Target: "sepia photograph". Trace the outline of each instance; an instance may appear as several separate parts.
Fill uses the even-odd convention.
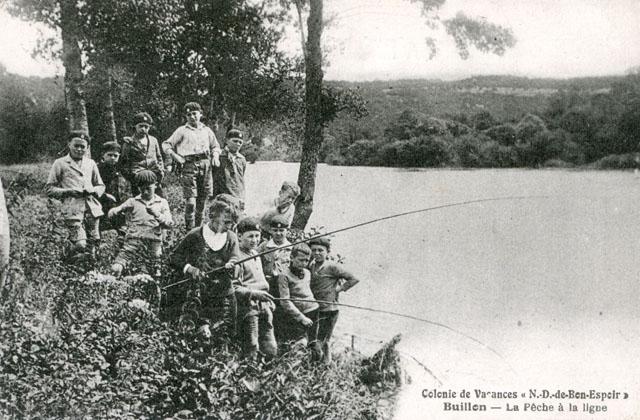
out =
[[[640,205],[640,65],[640,2],[633,0],[1,0],[0,11],[0,419],[361,419],[400,420],[445,419],[640,419]]]

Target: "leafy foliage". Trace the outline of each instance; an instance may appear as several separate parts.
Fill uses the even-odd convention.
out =
[[[64,233],[57,207],[42,196],[42,180],[48,168],[43,167],[20,167],[2,174],[14,216],[11,221],[13,243],[9,282],[0,307],[0,416],[26,418],[195,418],[212,417],[224,419],[243,418],[339,418],[368,419],[381,418],[375,406],[382,391],[396,386],[378,381],[364,382],[360,379],[365,359],[361,355],[348,351],[339,354],[330,368],[313,364],[305,351],[284,347],[280,357],[268,362],[241,360],[235,347],[202,341],[193,331],[158,318],[159,284],[152,278],[144,274],[117,279],[103,274],[113,256],[115,237],[107,235],[101,250],[101,261],[95,272],[59,264]],[[179,207],[180,189],[171,176],[166,192],[173,207]],[[169,246],[178,239],[178,232],[171,231],[168,240]],[[320,229],[297,235],[316,235]]]

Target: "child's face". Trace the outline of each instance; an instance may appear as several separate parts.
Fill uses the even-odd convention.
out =
[[[141,136],[148,134],[150,127],[150,125],[146,123],[139,123],[135,125],[135,127],[136,133]]]
[[[68,145],[69,149],[69,153],[72,159],[78,160],[83,158],[85,154],[88,147],[87,141],[77,138],[75,138],[70,141]]]
[[[328,253],[328,252],[327,248],[321,245],[312,245],[310,246],[312,254],[312,255],[314,259],[317,263],[321,263],[325,261],[327,257]]]
[[[279,193],[278,200],[280,204],[280,206],[284,206],[293,203],[296,197],[290,189],[281,189]]]
[[[108,164],[114,165],[118,162],[120,154],[117,152],[105,152],[103,155],[103,161]]]
[[[234,223],[231,214],[227,212],[224,212],[220,214],[211,214],[210,217],[209,228],[213,231],[217,233],[223,233],[232,228]]]
[[[200,120],[203,114],[199,111],[191,111],[186,113],[187,122],[191,125],[196,125]]]
[[[276,244],[282,244],[286,238],[287,233],[288,229],[287,228],[279,227],[274,227],[276,228],[271,228],[270,232],[272,236],[273,240]]]
[[[140,186],[141,196],[143,199],[148,200],[152,198],[154,196],[156,188],[156,184],[154,182],[150,184]]]
[[[310,260],[310,256],[305,254],[306,253],[297,253],[296,255],[291,257],[291,263],[290,263],[292,268],[299,269],[306,268],[308,265]]]
[[[241,234],[239,240],[239,244],[242,249],[249,250],[255,249],[260,242],[261,234],[259,231],[248,231]]]
[[[235,153],[239,151],[243,144],[243,140],[238,138],[232,138],[227,141],[227,146],[230,152]]]

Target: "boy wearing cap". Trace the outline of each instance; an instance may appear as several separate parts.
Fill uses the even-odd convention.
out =
[[[190,102],[185,105],[185,110],[187,122],[184,126],[178,127],[170,137],[162,143],[163,150],[168,157],[168,168],[170,159],[183,166],[181,180],[185,202],[185,223],[187,230],[201,225],[204,206],[207,198],[212,195],[211,166],[219,166],[220,147],[214,133],[211,129],[200,122],[202,115],[202,109],[198,103]]]
[[[70,257],[83,253],[88,249],[90,258],[95,256],[95,249],[100,239],[99,228],[99,217],[103,215],[102,207],[98,199],[103,193],[105,188],[96,163],[91,159],[85,156],[89,145],[89,137],[83,133],[70,138],[68,145],[69,152],[66,156],[56,159],[51,169],[46,184],[46,192],[49,197],[62,201],[62,213],[68,232],[69,245],[65,251],[66,255]]]
[[[148,264],[147,269],[156,276],[160,276],[159,265],[162,252],[162,230],[171,228],[173,223],[168,203],[165,199],[155,194],[156,186],[156,178],[154,172],[147,170],[141,170],[136,175],[136,183],[140,189],[140,194],[127,200],[121,205],[110,210],[108,214],[109,219],[115,217],[121,213],[125,213],[127,224],[127,234],[123,245],[112,266],[112,271],[115,276],[120,276],[124,268],[136,262],[144,262]]]
[[[102,145],[102,157],[97,166],[105,187],[105,192],[100,198],[100,202],[104,213],[108,214],[109,210],[124,202],[128,198],[129,192],[129,184],[121,172],[118,164],[120,155],[121,147],[116,141],[107,142]],[[117,230],[119,235],[125,235],[124,227],[125,219],[123,216],[111,219],[107,218],[103,218],[99,224],[101,232],[113,229]]]
[[[338,264],[328,260],[328,255],[330,251],[330,239],[326,237],[319,237],[308,242],[311,249],[313,260],[309,267],[311,274],[311,290],[316,300],[324,302],[319,302],[318,340],[322,347],[323,355],[323,361],[327,363],[331,362],[330,341],[339,313],[339,307],[333,303],[338,301],[339,293],[348,290],[360,281],[355,276]]]
[[[321,349],[316,340],[318,311],[319,305],[315,302],[310,287],[310,273],[306,268],[310,260],[311,250],[304,242],[293,247],[291,254],[291,261],[289,267],[277,277],[280,302],[284,315],[281,329],[286,338],[296,342],[296,344],[309,345],[315,360],[321,356]]]
[[[282,185],[277,198],[270,204],[274,206],[268,210],[261,216],[260,220],[261,226],[264,231],[268,231],[270,226],[270,220],[276,215],[282,215],[286,220],[289,227],[291,223],[295,212],[295,207],[294,202],[300,194],[300,188],[296,183],[285,181]]]
[[[275,357],[277,353],[277,346],[273,326],[273,312],[275,306],[269,293],[269,285],[265,277],[259,256],[240,263],[239,275],[234,281],[234,290],[238,304],[238,315],[240,335],[244,350],[248,357],[255,360],[259,351],[263,352],[267,357]],[[256,248],[260,240],[260,227],[257,219],[250,217],[240,220],[237,226],[241,260],[249,258],[257,255]]]
[[[270,290],[272,294],[277,295],[277,279],[279,274],[283,272],[288,266],[290,262],[291,248],[284,248],[266,254],[261,256],[263,266],[265,275],[270,286]],[[285,247],[291,245],[287,238],[288,228],[289,226],[286,219],[283,215],[277,214],[270,220],[270,239],[264,241],[258,246],[257,251],[260,254],[276,248]]]
[[[245,198],[245,181],[244,176],[247,163],[245,158],[239,151],[243,144],[243,134],[240,130],[234,129],[230,129],[226,135],[226,144],[220,155],[220,165],[212,168],[213,190],[213,196],[220,194],[228,194],[238,198],[244,202]]]
[[[164,168],[161,150],[157,139],[153,136],[149,135],[150,128],[154,121],[149,114],[145,112],[141,112],[134,115],[133,122],[135,126],[135,131],[131,137],[124,137],[123,142],[120,164],[124,175],[131,184],[134,195],[140,194],[140,189],[135,180],[135,175],[142,170],[150,170],[156,175],[156,195],[163,196],[160,184],[164,176]]]

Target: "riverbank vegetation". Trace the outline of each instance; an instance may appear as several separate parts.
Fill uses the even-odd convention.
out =
[[[106,235],[102,243],[99,265],[88,273],[59,263],[64,239],[64,227],[55,206],[44,197],[42,190],[48,165],[23,165],[2,170],[11,217],[12,249],[9,281],[2,293],[0,308],[0,417],[7,418],[259,418],[335,418],[372,419],[389,417],[377,408],[382,395],[396,387],[396,359],[387,357],[388,363],[372,363],[381,356],[369,358],[348,349],[337,351],[335,363],[328,368],[310,363],[305,350],[287,348],[276,360],[253,363],[240,358],[236,347],[199,340],[188,325],[165,319],[159,309],[159,285],[150,276],[140,275],[119,280],[105,274],[115,251],[116,235]],[[170,179],[167,191],[172,208],[179,208],[180,188]],[[178,239],[178,227],[168,238],[167,250]]]

